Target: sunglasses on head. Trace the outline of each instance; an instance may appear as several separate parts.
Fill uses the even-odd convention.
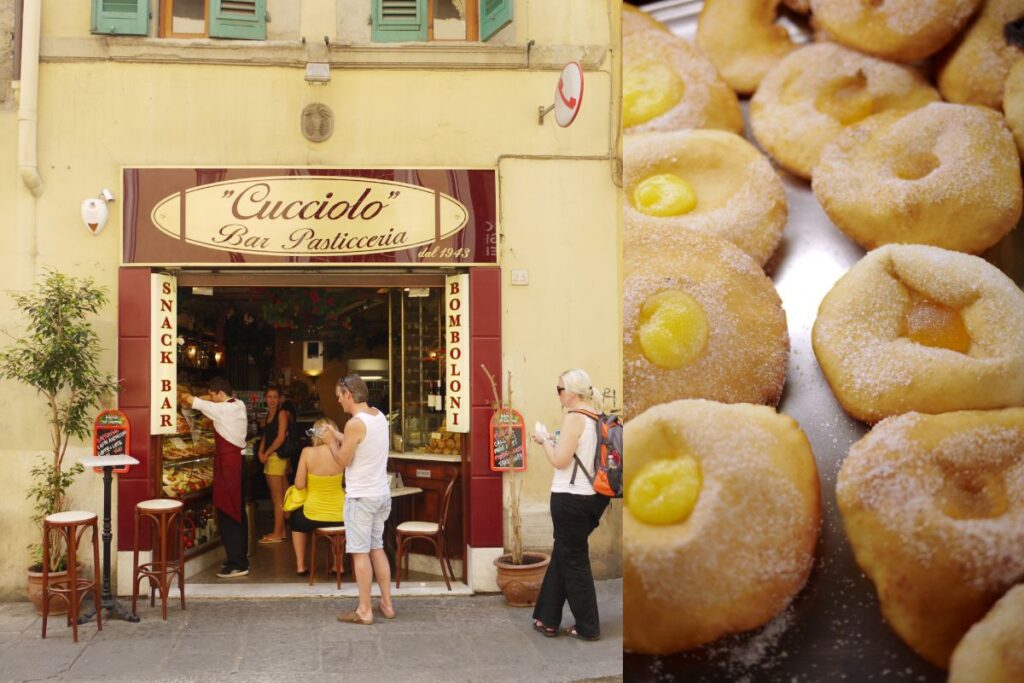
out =
[[[558,395],[560,395],[565,391],[565,387],[561,386],[556,386],[556,390]]]

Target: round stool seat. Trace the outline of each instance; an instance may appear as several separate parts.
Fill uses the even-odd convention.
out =
[[[97,519],[97,514],[86,511],[67,511],[52,514],[45,517],[45,521],[52,524],[59,524],[63,525],[70,524],[75,524],[88,522]]]
[[[165,498],[159,498],[142,501],[137,504],[137,509],[148,512],[163,512],[181,509],[183,505],[182,501]]]
[[[339,525],[341,526],[321,527],[316,529],[315,531],[324,534],[335,534],[345,532],[346,529],[344,525]]]
[[[412,521],[408,521],[400,524],[396,527],[397,531],[408,533],[418,533],[433,534],[439,532],[439,524],[434,522]]]

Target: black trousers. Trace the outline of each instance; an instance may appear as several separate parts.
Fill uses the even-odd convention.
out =
[[[584,496],[567,493],[551,493],[550,507],[554,528],[554,542],[551,561],[545,574],[533,615],[549,628],[560,626],[564,605],[567,601],[574,617],[577,632],[584,636],[596,636],[600,634],[600,628],[596,593],[590,564],[588,538],[599,523],[600,518],[610,501],[607,497],[599,495]]]
[[[218,524],[220,528],[221,540],[227,556],[225,564],[228,568],[249,569],[248,554],[248,523],[243,480],[241,496],[241,522],[237,521],[217,508]]]

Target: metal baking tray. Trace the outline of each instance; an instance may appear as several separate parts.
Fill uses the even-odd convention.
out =
[[[761,629],[720,640],[698,650],[662,657],[624,654],[624,673],[626,681],[696,683],[708,681],[784,681],[788,683],[831,681],[945,681],[946,673],[928,664],[899,639],[882,618],[873,583],[859,570],[844,532],[834,493],[838,470],[851,445],[867,432],[867,426],[847,416],[835,399],[814,356],[811,345],[811,330],[820,302],[836,281],[866,252],[834,227],[812,194],[808,183],[777,168],[786,189],[790,212],[781,246],[766,267],[783,301],[791,340],[790,364],[780,410],[797,420],[810,440],[818,466],[822,497],[822,525],[814,568],[805,587],[786,610]],[[690,0],[663,0],[642,7],[681,36],[693,40],[701,3]],[[1024,284],[1024,232],[1019,228],[982,256],[1008,274],[1019,285]],[[783,22],[798,41],[806,40],[805,28],[786,18]],[[748,125],[746,138],[755,144]],[[623,596],[628,610],[629,594]],[[745,118],[748,103],[742,102]]]

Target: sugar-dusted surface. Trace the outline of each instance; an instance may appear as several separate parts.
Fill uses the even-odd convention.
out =
[[[973,626],[958,646],[951,662],[949,683],[973,683],[977,681],[988,681],[992,683],[1013,683],[1024,679],[1024,632],[1024,583],[1007,592],[982,620]]]
[[[887,0],[883,3],[874,3],[845,0],[811,0],[812,11],[828,25],[844,27],[859,23],[883,22],[892,31],[903,36],[914,36],[937,24],[954,28],[962,25],[980,4],[982,0]]]
[[[1024,13],[1024,2],[1020,0],[987,0],[950,58],[943,65],[938,77],[938,87],[947,101],[978,104],[998,110],[1002,108],[1004,84],[1011,68],[1024,54],[1020,48],[1009,43],[1004,37],[1004,24],[1020,18]]]

